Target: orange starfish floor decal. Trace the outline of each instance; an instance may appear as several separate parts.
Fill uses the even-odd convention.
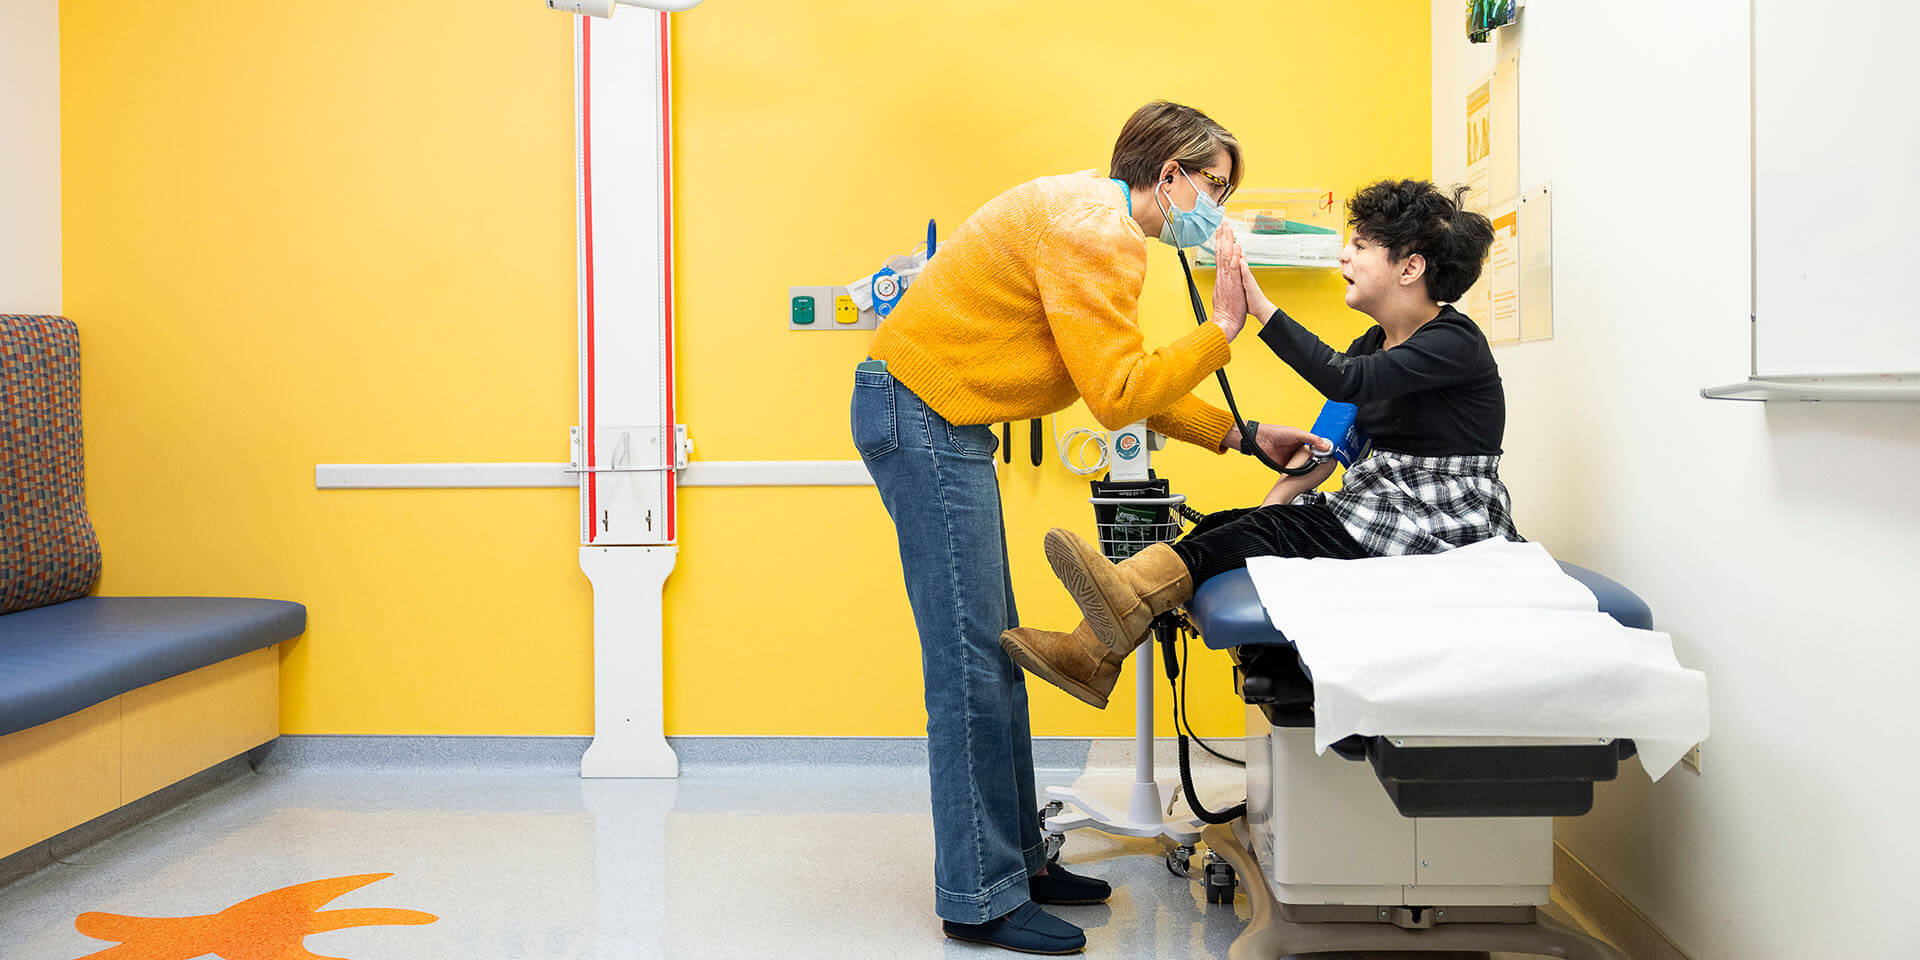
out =
[[[88,911],[76,918],[75,927],[81,934],[120,943],[79,960],[189,960],[211,954],[226,960],[334,960],[307,951],[302,943],[306,936],[350,927],[405,924],[428,924],[440,919],[435,915],[411,910],[375,908],[320,911],[320,907],[351,891],[393,875],[385,872],[315,881],[282,888],[245,900],[215,914],[175,918],[145,918]]]

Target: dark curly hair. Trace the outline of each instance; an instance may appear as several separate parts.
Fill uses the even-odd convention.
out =
[[[1385,247],[1396,262],[1418,253],[1426,260],[1425,280],[1429,294],[1436,302],[1451,303],[1462,297],[1478,278],[1494,234],[1487,217],[1462,209],[1461,199],[1468,189],[1463,186],[1453,188],[1450,196],[1427,180],[1398,180],[1384,180],[1370,184],[1355,194],[1348,203],[1348,224],[1360,236]]]

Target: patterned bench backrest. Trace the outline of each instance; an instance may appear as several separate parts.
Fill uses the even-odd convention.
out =
[[[80,400],[80,354],[76,324],[62,317],[0,315],[0,530],[0,614],[57,603],[85,596],[99,577],[101,559],[99,545],[86,510]]]

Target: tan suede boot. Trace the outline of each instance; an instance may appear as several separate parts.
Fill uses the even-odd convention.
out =
[[[1145,637],[1145,632],[1124,650],[1114,653],[1099,639],[1084,619],[1070,634],[1025,627],[1004,631],[1000,643],[1013,661],[1026,671],[1068,692],[1079,699],[1099,709],[1105,709],[1126,655]]]
[[[1191,599],[1193,591],[1192,577],[1183,560],[1166,544],[1154,544],[1116,565],[1106,559],[1099,548],[1065,529],[1054,528],[1044,538],[1045,553],[1056,576],[1068,588],[1094,632],[1110,651],[1130,650],[1136,639],[1146,633],[1153,618]]]

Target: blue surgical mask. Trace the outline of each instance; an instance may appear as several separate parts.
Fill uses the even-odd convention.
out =
[[[1156,189],[1155,196],[1163,214],[1163,225],[1157,239],[1177,248],[1196,247],[1206,244],[1223,221],[1224,209],[1205,191],[1198,188],[1182,168],[1180,173],[1194,187],[1196,202],[1192,210],[1183,211],[1171,202],[1170,195],[1161,203],[1162,194]]]

